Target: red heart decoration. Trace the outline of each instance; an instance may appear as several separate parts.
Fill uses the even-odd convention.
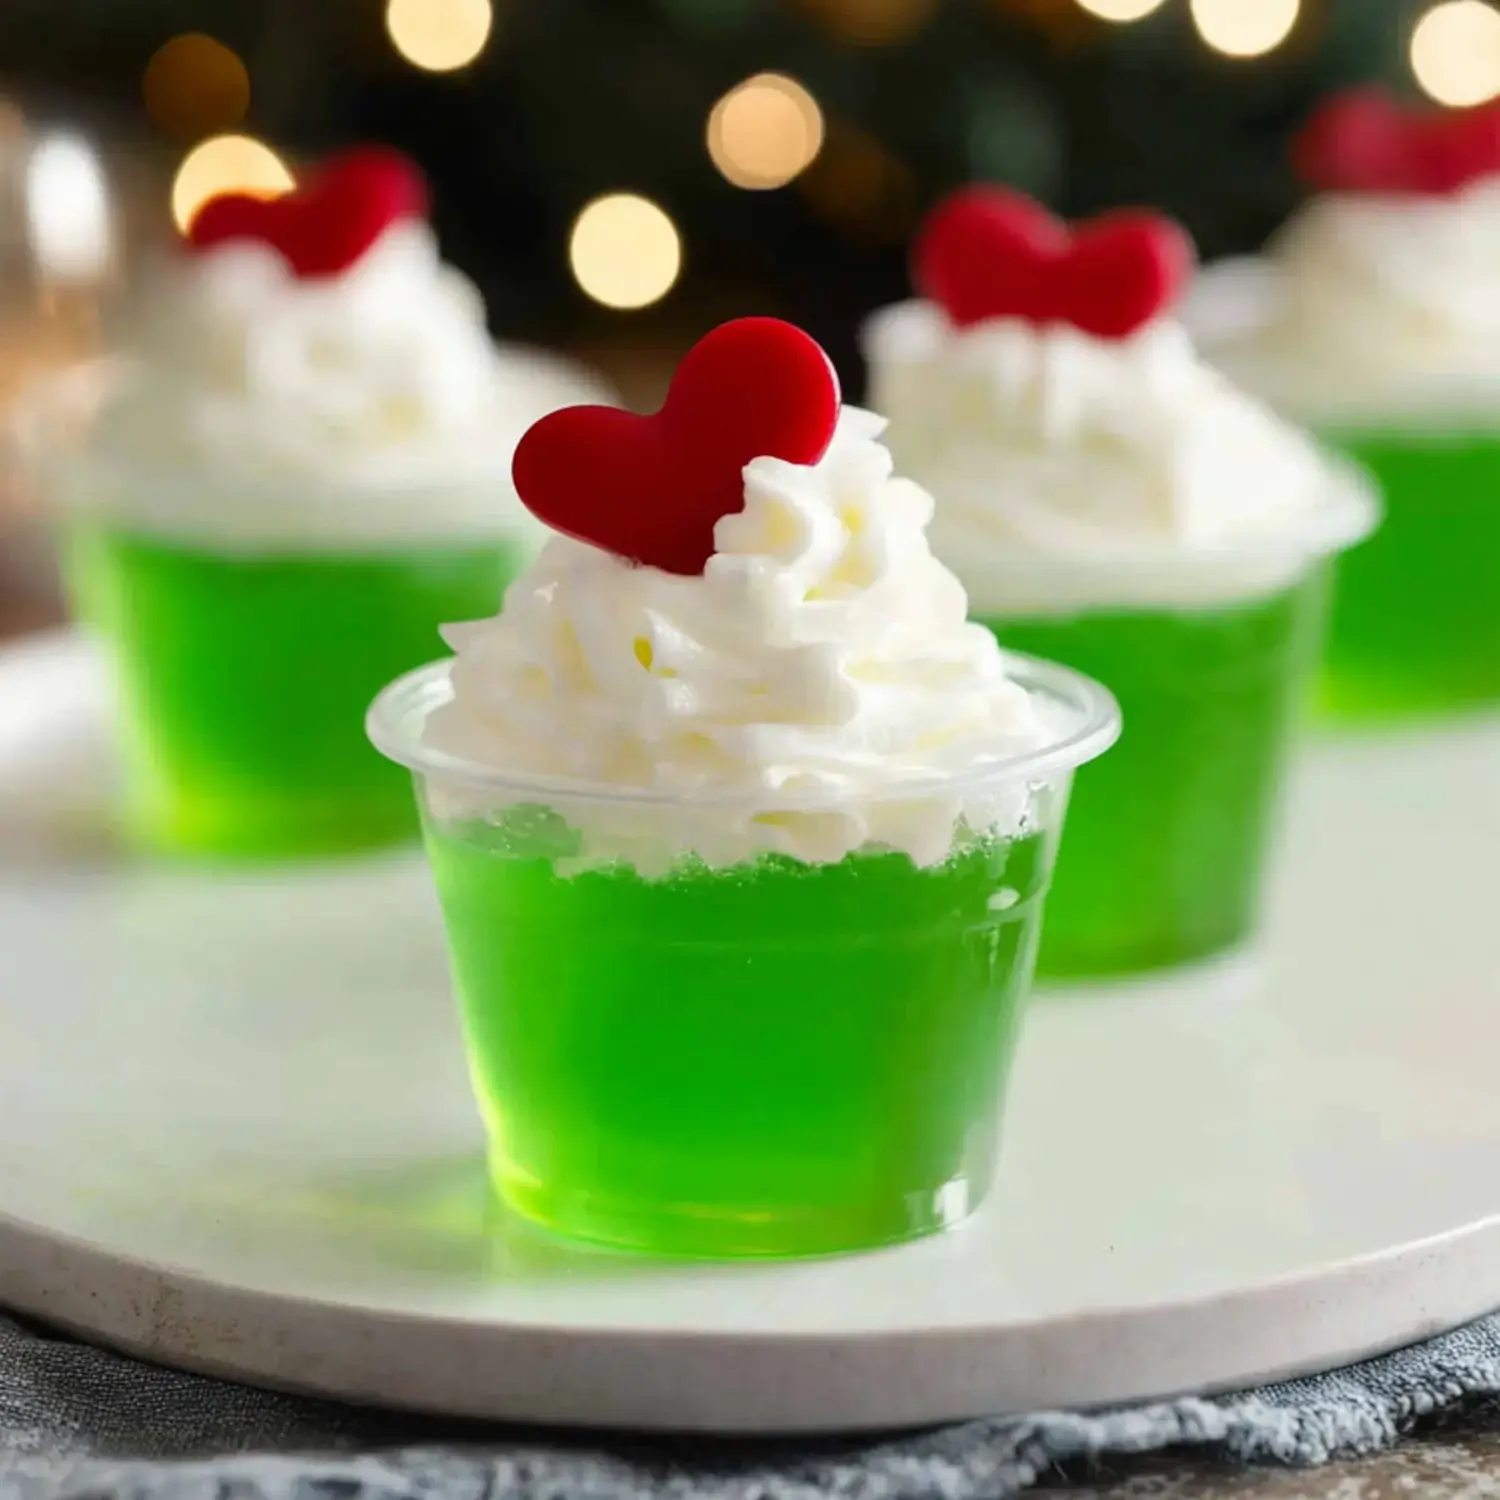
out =
[[[912,253],[912,277],[919,293],[942,306],[954,324],[962,328],[996,318],[1019,318],[1038,325],[1065,323],[1101,338],[1126,338],[1176,301],[1192,270],[1195,254],[1188,234],[1170,218],[1149,211],[1117,210],[1074,229],[1026,195],[998,186],[978,185],[954,193],[932,211],[919,231]]]
[[[336,276],[355,264],[392,223],[425,216],[429,201],[424,180],[416,166],[400,153],[384,146],[355,147],[330,159],[299,189],[270,200],[236,192],[213,198],[197,213],[186,234],[189,245],[198,252],[229,241],[258,240],[278,250],[300,280]]]
[[[1329,99],[1316,111],[1292,142],[1292,162],[1300,177],[1312,188],[1346,193],[1444,196],[1480,178],[1500,173],[1500,102],[1462,110],[1404,105],[1379,89],[1366,88],[1347,91]]]
[[[772,318],[747,318],[723,324],[698,342],[680,363],[660,411],[647,417],[597,405],[562,409],[536,422],[523,437],[512,460],[515,486],[526,507],[551,528],[632,561],[682,575],[700,574],[715,549],[714,524],[744,507],[743,469],[754,457],[771,456],[796,464],[815,464],[828,450],[840,412],[837,374],[823,349],[801,329]]]

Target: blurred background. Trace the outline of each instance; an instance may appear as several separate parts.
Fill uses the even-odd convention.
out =
[[[716,321],[753,311],[801,321],[830,349],[852,394],[863,388],[853,332],[865,312],[906,292],[904,242],[934,196],[976,177],[1017,184],[1073,216],[1123,202],[1160,204],[1188,223],[1207,257],[1254,249],[1296,205],[1299,190],[1284,161],[1286,137],[1327,90],[1370,79],[1456,106],[1500,93],[1500,8],[1486,0],[4,0],[0,7],[0,404],[42,371],[94,349],[110,307],[206,196],[229,187],[273,186],[330,146],[385,139],[418,157],[432,180],[444,252],[481,286],[497,334],[566,348],[599,362],[635,405],[655,400],[679,352]],[[57,605],[31,502],[11,461],[0,470],[0,634],[49,618]]]

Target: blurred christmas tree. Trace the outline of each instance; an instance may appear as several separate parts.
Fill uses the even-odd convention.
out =
[[[529,336],[680,344],[719,317],[756,309],[797,317],[825,340],[846,372],[856,371],[852,329],[860,314],[905,293],[904,243],[920,210],[943,190],[976,177],[1014,182],[1075,216],[1121,202],[1160,204],[1184,219],[1208,257],[1254,247],[1293,207],[1298,191],[1284,164],[1285,137],[1323,92],[1359,80],[1409,83],[1408,42],[1415,19],[1433,0],[970,0],[405,0],[407,15],[428,26],[441,7],[493,7],[493,28],[472,64],[449,72],[424,71],[399,54],[398,0],[137,0],[7,0],[0,21],[0,56],[22,74],[106,89],[139,114],[140,76],[154,49],[177,31],[208,30],[241,53],[254,85],[247,125],[282,148],[313,151],[351,137],[382,137],[412,150],[433,176],[447,251],[480,279],[499,327]],[[666,295],[652,308],[622,316],[586,296],[569,265],[569,232],[581,207],[601,194],[639,193],[664,209],[681,238],[681,275],[673,282],[670,239],[653,242]],[[606,226],[606,248],[626,245],[629,215]]]
[[[1304,0],[1288,35],[1264,57],[1227,57],[1206,44],[1185,0],[1166,0],[1133,24],[1113,24],[1066,0],[512,0],[487,53],[471,72],[453,81],[394,68],[355,80],[325,130],[345,121],[408,143],[445,172],[455,223],[467,249],[504,242],[512,271],[508,288],[494,287],[505,321],[601,321],[569,277],[564,247],[571,219],[594,195],[626,189],[662,204],[682,232],[683,277],[660,315],[703,327],[721,314],[780,309],[816,331],[848,372],[857,369],[852,330],[859,315],[906,292],[904,244],[922,207],[943,190],[976,177],[1013,182],[1075,216],[1125,201],[1159,204],[1183,218],[1208,256],[1255,247],[1295,204],[1298,190],[1284,164],[1284,137],[1327,89],[1374,77],[1403,82],[1413,6],[1400,0]],[[799,82],[822,120],[821,145],[811,163],[785,186],[759,191],[734,186],[706,148],[711,110],[736,84],[767,71]],[[1239,10],[1276,11],[1279,0],[1239,0]],[[782,132],[788,166],[796,160],[796,136]],[[755,144],[747,103],[742,154]],[[774,113],[763,106],[762,129],[771,136]],[[366,38],[372,56],[384,38]]]

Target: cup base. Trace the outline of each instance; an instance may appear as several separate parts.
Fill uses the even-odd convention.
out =
[[[503,1205],[528,1221],[562,1237],[618,1250],[666,1258],[726,1259],[792,1259],[870,1250],[926,1237],[957,1225],[976,1210],[987,1185],[960,1175],[934,1191],[917,1191],[871,1203],[763,1207],[634,1202],[586,1191],[540,1183],[493,1152],[490,1163],[491,1182]]]
[[[1146,934],[1145,941],[1136,947],[1106,943],[1096,948],[1081,940],[1050,952],[1044,943],[1036,972],[1037,984],[1051,987],[1052,992],[1064,992],[1073,985],[1089,985],[1099,981],[1149,980],[1167,974],[1196,972],[1229,961],[1246,949],[1258,926],[1253,916],[1246,916],[1224,932],[1197,942],[1181,942],[1174,937]],[[1049,992],[1038,990],[1039,997]]]
[[[1455,719],[1492,713],[1500,708],[1500,667],[1489,665],[1490,681],[1481,680],[1477,672],[1469,682],[1444,682],[1439,667],[1423,673],[1420,667],[1403,677],[1398,664],[1387,661],[1384,672],[1364,674],[1345,665],[1331,665],[1316,685],[1309,712],[1315,727],[1328,731],[1396,728],[1442,719]]]
[[[208,862],[223,861],[247,862],[329,858],[364,853],[415,842],[420,832],[415,807],[397,799],[394,803],[362,803],[337,808],[309,807],[301,803],[151,807],[136,806],[123,809],[121,833],[124,842],[143,853],[158,858]]]

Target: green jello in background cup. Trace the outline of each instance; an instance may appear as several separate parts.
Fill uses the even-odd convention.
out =
[[[1500,706],[1500,390],[1496,388],[1495,431],[1324,428],[1325,438],[1362,462],[1379,486],[1385,501],[1385,525],[1367,542],[1340,561],[1319,703],[1330,716],[1346,721],[1376,721]]]
[[[1061,661],[1104,682],[1120,701],[1125,731],[1117,751],[1077,776],[1064,852],[1051,895],[1037,974],[1050,979],[1108,978],[1162,970],[1227,953],[1251,941],[1257,925],[1266,857],[1300,704],[1320,650],[1327,560],[1373,527],[1378,510],[1362,473],[1328,458],[1201,362],[1170,310],[1190,257],[1170,247],[1180,231],[1153,216],[1131,216],[1150,251],[1159,235],[1160,301],[1127,300],[1119,323],[1099,327],[1110,302],[1026,304],[1013,290],[1026,277],[997,259],[992,301],[946,287],[937,243],[985,233],[985,222],[1038,222],[1039,208],[1000,190],[977,189],[938,207],[914,252],[918,285],[956,301],[957,311],[929,297],[882,311],[865,329],[874,400],[890,419],[888,438],[898,463],[937,498],[931,546],[967,587],[971,612],[1005,647]],[[1070,244],[1069,229],[1045,218],[1052,246]]]
[[[429,657],[441,621],[495,609],[521,560],[519,545],[494,539],[441,542],[426,539],[326,550],[294,541],[244,548],[92,516],[70,521],[65,540],[66,573],[77,611],[104,645],[115,679],[127,832],[134,841],[158,852],[224,857],[283,857],[352,851],[416,837],[415,813],[407,780],[370,750],[361,725],[371,694],[392,676]],[[221,487],[216,497],[228,506],[244,502],[243,494]],[[157,495],[174,480],[148,482]]]
[[[618,554],[558,536],[509,592],[501,616],[448,631],[458,656],[398,681],[374,703],[368,725],[375,745],[414,773],[496,1191],[512,1210],[568,1236],[658,1254],[730,1257],[807,1255],[884,1245],[936,1231],[971,1213],[990,1185],[1007,1075],[1074,768],[1109,748],[1119,712],[1107,691],[1064,668],[1002,655],[989,633],[967,621],[963,589],[925,546],[930,499],[893,473],[871,414],[838,407],[831,369],[807,336],[769,319],[726,324],[687,356],[661,415],[602,423],[568,411],[535,427],[517,455],[521,495],[547,515],[577,496],[562,470],[603,478],[598,505]],[[718,522],[695,553],[666,524],[635,548],[614,518],[708,504]],[[697,378],[727,360],[770,397],[771,414]],[[727,413],[710,438],[676,421],[711,392]],[[782,392],[802,388],[809,414],[773,419]],[[632,464],[638,432],[661,463]]]
[[[1339,560],[1318,705],[1331,719],[1365,724],[1500,706],[1500,104],[1470,110],[1404,109],[1363,91],[1332,98],[1313,115],[1297,144],[1295,160],[1315,194],[1257,257],[1208,268],[1188,312],[1204,352],[1237,382],[1363,465],[1383,491],[1387,518],[1379,532]],[[1337,149],[1343,132],[1372,110],[1414,121],[1431,145],[1421,179],[1379,163],[1350,176],[1355,159]],[[1458,152],[1442,150],[1444,129],[1464,137]]]
[[[125,769],[124,815],[130,837],[154,851],[233,859],[340,853],[418,836],[408,780],[368,746],[363,713],[382,684],[431,657],[441,622],[492,612],[544,533],[515,498],[508,465],[517,437],[539,413],[600,393],[599,384],[561,360],[491,344],[475,288],[440,260],[434,236],[418,215],[421,183],[402,159],[384,151],[356,151],[327,164],[315,189],[347,206],[371,191],[405,207],[354,244],[334,234],[321,261],[317,234],[280,246],[281,220],[219,223],[210,204],[197,243],[164,267],[131,311],[115,358],[73,379],[92,382],[90,413],[74,400],[64,421],[49,422],[39,395],[32,441],[41,476],[61,515],[68,578],[79,615],[100,637],[114,672]],[[297,194],[274,207],[301,213]]]
[[[1367,523],[1353,487],[1347,525],[1331,528],[1295,561],[1281,560],[1250,593],[1185,601],[1167,591],[1120,592],[1126,569],[1113,570],[1089,604],[1059,607],[1061,593],[1031,592],[1042,581],[1036,572],[1014,578],[975,604],[976,614],[1005,647],[1066,662],[1108,684],[1120,702],[1126,730],[1115,753],[1079,773],[1072,799],[1066,857],[1055,878],[1039,972],[1046,979],[1096,978],[1160,970],[1234,951],[1252,939],[1259,917],[1265,865],[1295,731],[1321,648],[1328,573],[1322,557]]]

